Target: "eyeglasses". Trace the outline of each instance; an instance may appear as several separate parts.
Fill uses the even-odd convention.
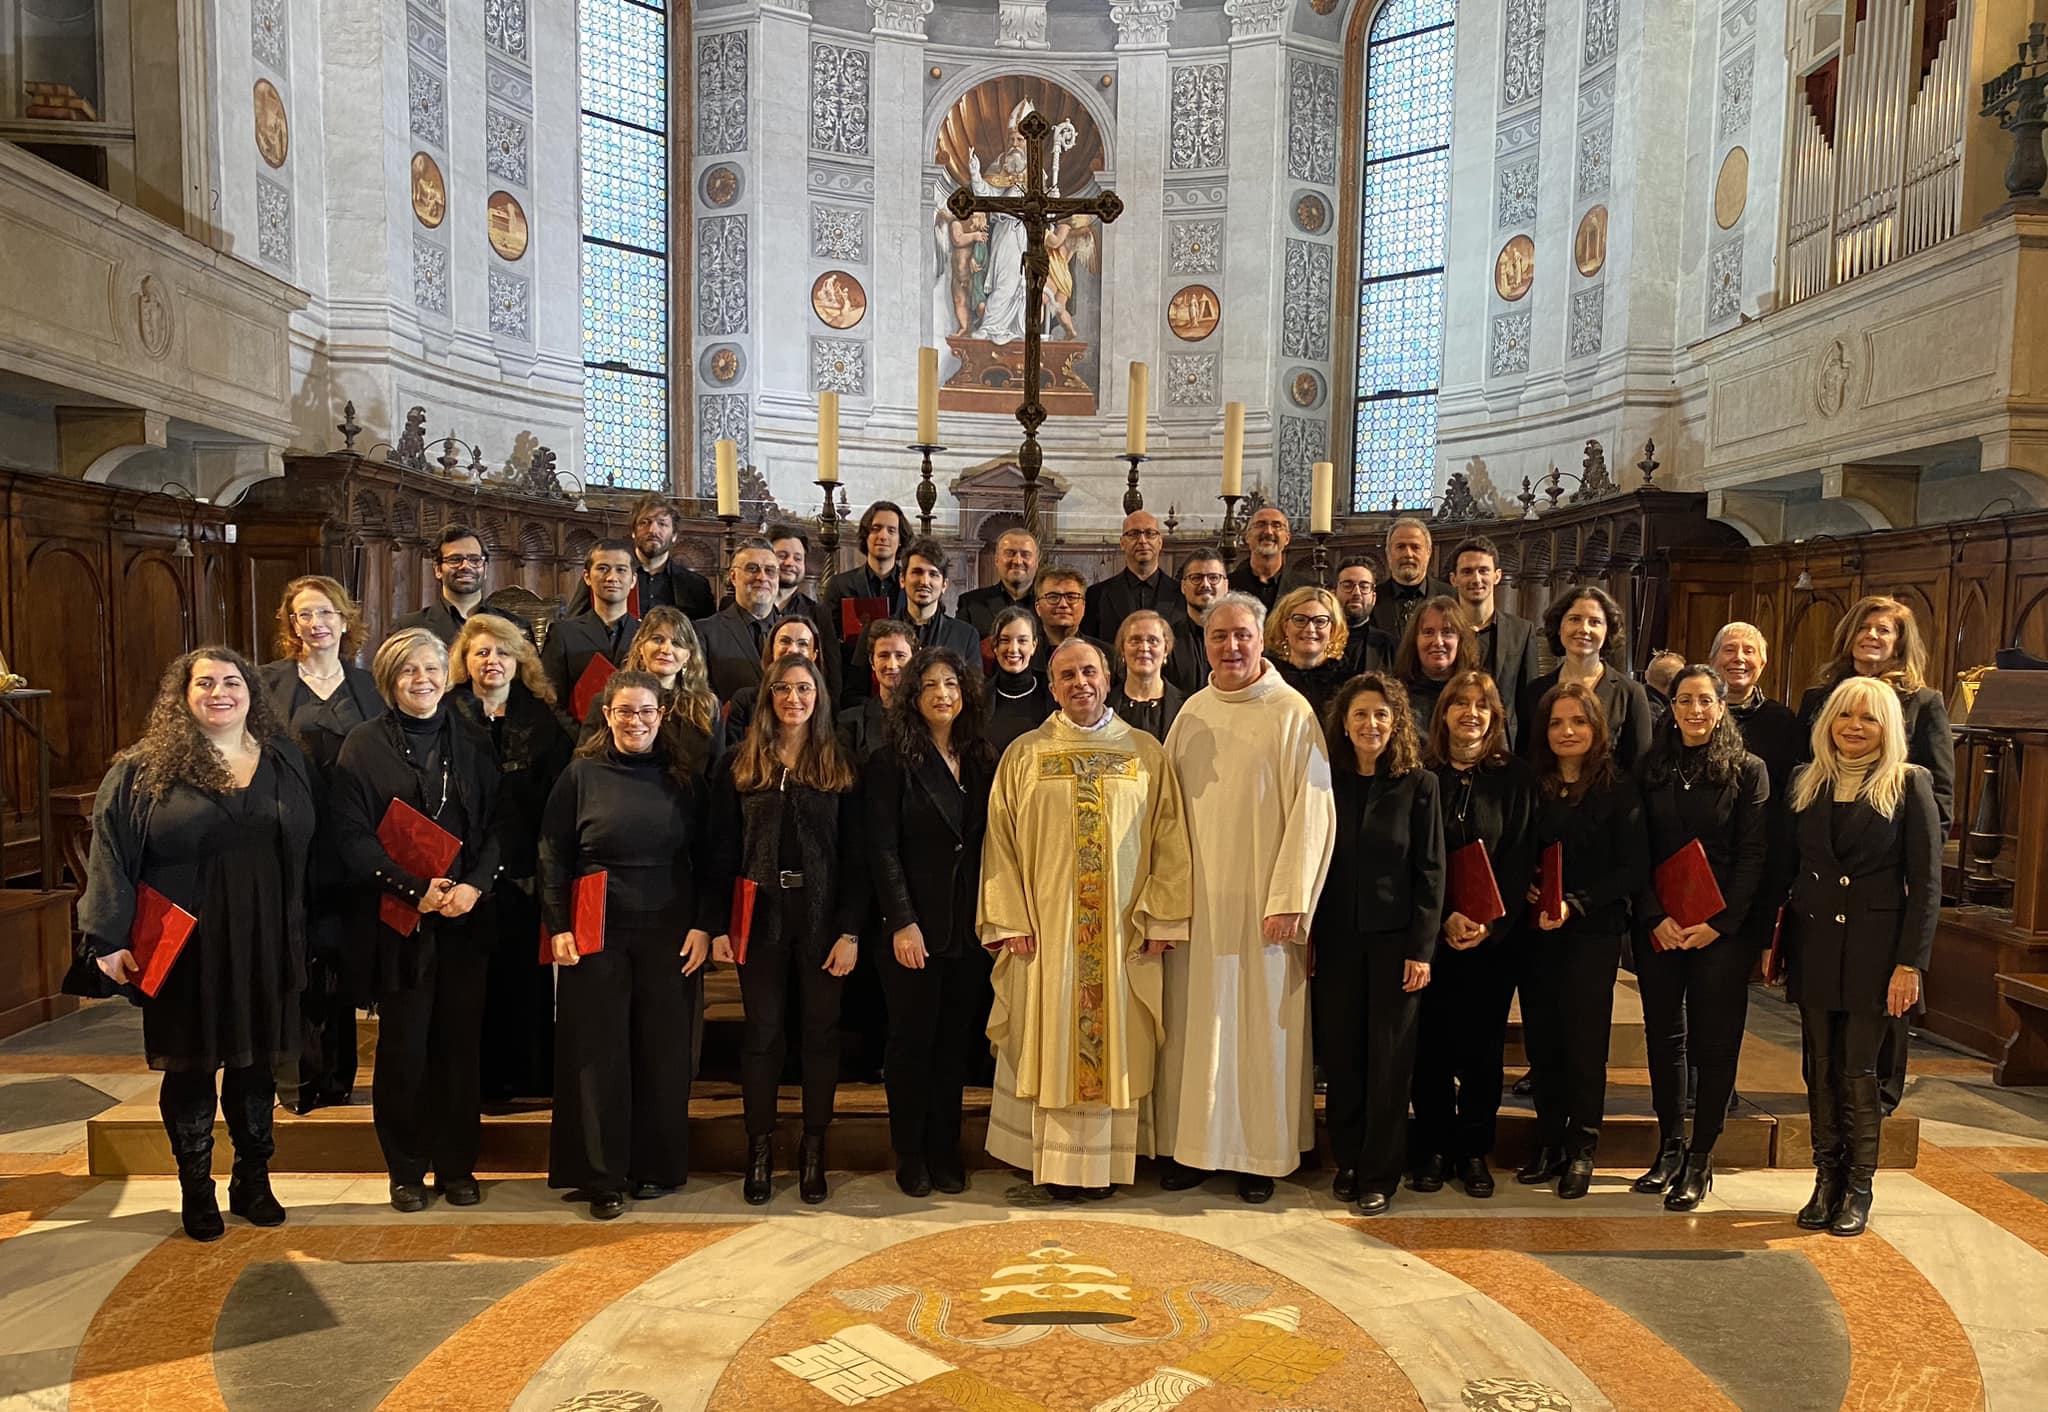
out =
[[[780,699],[795,699],[799,700],[811,698],[816,694],[816,687],[810,683],[784,682],[774,684],[770,689],[771,695]]]
[[[488,558],[487,554],[449,554],[441,556],[439,563],[444,567],[472,566],[479,567],[486,563]]]
[[[616,706],[609,709],[610,718],[621,723],[635,720],[652,723],[660,718],[662,711],[659,706]]]
[[[1049,592],[1037,594],[1037,601],[1052,604],[1072,605],[1085,602],[1085,594],[1070,592]]]
[[[325,609],[299,610],[293,614],[293,620],[302,625],[311,625],[317,623],[338,621],[340,614],[330,607]]]
[[[1289,615],[1286,620],[1287,625],[1303,631],[1314,631],[1327,632],[1333,627],[1334,619],[1328,615],[1309,615],[1296,613]]]
[[[1125,539],[1148,540],[1158,540],[1162,538],[1161,531],[1154,529],[1133,529],[1123,531],[1121,537]]]
[[[1227,575],[1219,573],[1190,573],[1182,575],[1182,581],[1186,583],[1210,586],[1221,585],[1227,581]]]

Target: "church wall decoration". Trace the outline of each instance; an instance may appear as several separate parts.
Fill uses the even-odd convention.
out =
[[[1176,291],[1168,301],[1167,316],[1169,327],[1176,337],[1188,342],[1199,342],[1210,336],[1220,323],[1221,301],[1213,289],[1204,284],[1190,284]]]
[[[1745,294],[1746,243],[1742,222],[1748,203],[1749,154],[1746,145],[1751,127],[1755,81],[1756,51],[1753,0],[1730,0],[1723,8],[1715,70],[1715,149],[1719,155],[1705,205],[1714,225],[1706,232],[1710,242],[1705,297],[1705,317],[1708,330],[1729,326],[1740,318]]]
[[[1491,372],[1496,376],[1524,375],[1529,369],[1532,316],[1528,310],[1496,315],[1492,322]]]
[[[1312,369],[1296,367],[1288,369],[1282,377],[1288,399],[1294,406],[1307,410],[1314,410],[1322,405],[1326,394],[1326,384],[1321,374]]]
[[[518,262],[528,250],[529,228],[524,208],[514,195],[504,190],[493,192],[487,203],[488,217],[487,228],[490,245],[499,257],[509,262]]]
[[[420,224],[429,229],[439,228],[445,218],[447,201],[446,185],[440,166],[430,154],[416,151],[412,157],[409,170],[410,200],[413,213]]]
[[[869,150],[871,76],[871,58],[868,50],[825,43],[812,44],[810,111],[810,146],[813,151],[848,156],[868,156]]]
[[[1709,259],[1708,317],[1710,325],[1726,323],[1737,318],[1741,310],[1743,283],[1743,243],[1739,237],[1714,246]]]
[[[415,305],[425,310],[441,314],[448,313],[448,252],[444,246],[416,233],[413,242],[413,292]]]
[[[1227,164],[1227,67],[1221,63],[1178,66],[1172,71],[1169,124],[1169,169],[1179,171],[1218,169]]]
[[[1334,307],[1334,248],[1314,242],[1290,239],[1285,243],[1281,356],[1322,361],[1329,357],[1329,329]]]
[[[280,268],[290,268],[293,260],[292,216],[291,194],[287,188],[266,178],[258,177],[256,181],[258,252],[261,259]]]
[[[1541,100],[1544,72],[1544,0],[1505,0],[1502,99],[1505,108]]]
[[[445,225],[451,196],[446,173],[450,170],[448,92],[449,46],[445,6],[425,0],[408,0],[406,11],[406,60],[407,134],[412,151],[406,166],[406,198],[416,223],[413,233],[412,270],[415,308],[434,318],[429,321],[438,331],[449,328],[453,311],[454,257]],[[479,194],[464,194],[467,201],[479,201]]]
[[[1717,109],[1717,132],[1723,137],[1733,136],[1748,129],[1754,86],[1754,51],[1752,47],[1732,57],[1722,67],[1719,78]]]
[[[294,215],[293,180],[288,170],[291,147],[289,111],[288,17],[282,0],[257,0],[251,9],[250,54],[260,71],[251,86],[252,141],[261,167],[250,164],[255,208],[254,245],[259,262],[288,277],[294,273]],[[145,337],[145,350],[162,357],[164,349],[150,349]]]
[[[488,43],[510,57],[523,60],[527,58],[527,0],[484,0],[485,16],[485,36]]]
[[[748,145],[749,101],[749,34],[744,28],[700,35],[697,44],[697,90],[695,96],[697,112],[697,152],[701,155],[720,155],[745,151]]]
[[[1213,221],[1180,221],[1171,223],[1169,230],[1169,268],[1172,273],[1188,275],[1218,272],[1220,266],[1222,223]]]
[[[1539,159],[1533,154],[1526,159],[1500,168],[1497,175],[1496,206],[1496,225],[1498,229],[1508,229],[1534,223],[1537,213],[1539,170]]]
[[[253,86],[252,97],[256,146],[264,162],[273,169],[283,168],[289,152],[289,124],[284,102],[277,88],[266,78],[258,78]]]
[[[741,345],[730,343],[718,343],[705,348],[700,356],[699,365],[702,375],[707,382],[721,387],[732,385],[740,380],[745,370],[745,350]]]
[[[1583,130],[1579,135],[1577,151],[1578,169],[1576,196],[1582,200],[1606,196],[1610,188],[1610,167],[1613,138],[1612,118],[1611,113]]]
[[[530,338],[530,284],[525,278],[494,268],[487,273],[488,316],[491,333],[518,340]]]
[[[811,252],[813,257],[829,261],[866,262],[868,217],[863,208],[818,203],[811,206]]]
[[[1533,283],[1535,248],[1533,240],[1526,234],[1518,234],[1506,242],[1497,254],[1494,269],[1494,286],[1498,297],[1509,302],[1517,302],[1527,295]]]
[[[744,171],[738,164],[721,162],[707,166],[699,179],[699,193],[705,205],[713,210],[731,207],[744,191]]]
[[[695,490],[697,495],[708,498],[716,495],[716,442],[728,438],[736,443],[738,462],[744,467],[752,458],[749,398],[743,394],[699,394],[696,434],[697,448]]]
[[[288,73],[286,58],[288,39],[288,24],[285,12],[285,0],[253,0],[251,7],[251,41],[253,58],[281,75]]]
[[[1573,235],[1570,269],[1565,275],[1569,291],[1563,354],[1568,361],[1597,357],[1603,347],[1605,306],[1603,273],[1607,262],[1609,211],[1605,201],[1610,189],[1618,63],[1619,0],[1584,0],[1574,144],[1573,202],[1579,214]]]
[[[1596,285],[1590,288],[1574,291],[1571,299],[1567,340],[1567,356],[1573,358],[1590,357],[1598,354],[1603,341],[1604,305],[1604,287]]]
[[[835,330],[847,330],[858,326],[864,319],[868,306],[867,292],[859,279],[848,271],[830,270],[819,275],[813,282],[810,299],[814,313],[819,320]]]
[[[1170,405],[1180,407],[1210,407],[1216,404],[1217,355],[1210,353],[1170,354],[1167,361],[1167,400]]]
[[[1587,210],[1581,219],[1574,240],[1574,264],[1580,275],[1590,278],[1600,272],[1606,263],[1607,249],[1608,208],[1604,205],[1595,205]]]
[[[417,140],[445,148],[447,129],[445,86],[442,78],[422,63],[419,56],[415,55],[409,67],[408,82],[408,107],[410,131]]]
[[[493,108],[486,112],[486,169],[490,175],[503,181],[524,185],[528,183],[529,130],[525,123],[511,114]]]
[[[1287,121],[1288,174],[1293,179],[1335,185],[1336,179],[1339,96],[1339,70],[1331,65],[1295,55],[1289,62]]]
[[[1310,514],[1310,490],[1314,463],[1328,458],[1328,430],[1324,419],[1283,415],[1278,418],[1277,459],[1278,500],[1281,509],[1296,523],[1307,524]]]
[[[868,391],[867,366],[867,345],[859,340],[813,337],[809,341],[810,380],[812,392],[830,391],[853,397],[866,396]]]
[[[1730,149],[1723,161],[1716,180],[1713,202],[1715,223],[1721,230],[1729,230],[1739,221],[1746,208],[1748,192],[1749,161],[1746,149],[1738,145]]]
[[[1291,205],[1291,216],[1296,228],[1307,234],[1320,235],[1328,232],[1331,222],[1331,208],[1329,200],[1321,193],[1310,190],[1300,190],[1294,194]]]
[[[1586,0],[1582,32],[1582,67],[1590,70],[1614,59],[1618,46],[1618,0]]]
[[[702,218],[698,223],[697,255],[698,293],[697,333],[719,337],[748,332],[749,312],[748,273],[749,230],[746,213]]]
[[[486,89],[484,131],[486,171],[501,184],[486,200],[486,235],[497,259],[510,264],[520,262],[532,247],[534,202],[529,146],[533,108],[528,0],[484,0]],[[515,376],[523,371],[536,335],[537,308],[532,272],[515,273],[492,263],[485,272],[487,324],[494,340],[515,345],[502,351],[501,366]]]

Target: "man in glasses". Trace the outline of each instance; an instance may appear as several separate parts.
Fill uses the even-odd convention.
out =
[[[1229,575],[1230,591],[1246,593],[1258,599],[1269,612],[1282,594],[1297,587],[1314,585],[1315,580],[1305,563],[1289,568],[1285,554],[1291,542],[1291,527],[1287,516],[1278,506],[1266,505],[1252,515],[1245,529],[1245,542],[1250,553]]]
[[[1360,556],[1350,556],[1341,561],[1337,570],[1334,591],[1346,619],[1347,635],[1344,660],[1348,676],[1367,671],[1390,671],[1397,646],[1392,638],[1371,623],[1371,618],[1377,595],[1378,569],[1371,560]]]
[[[672,553],[678,523],[675,508],[663,495],[651,494],[639,498],[630,509],[629,531],[635,570],[634,582],[628,594],[628,606],[637,620],[654,606],[674,606],[692,620],[712,614],[717,605],[708,579],[691,569]],[[580,583],[565,610],[565,616],[588,611],[592,603],[588,587]]]
[[[1087,582],[1078,571],[1064,565],[1054,564],[1041,569],[1034,584],[1034,605],[1040,624],[1039,643],[1031,666],[1044,677],[1054,650],[1064,642],[1077,638],[1094,642],[1081,631],[1087,595]],[[1106,660],[1113,660],[1107,646],[1096,641]]]
[[[632,545],[624,539],[608,539],[597,542],[587,553],[583,581],[592,605],[587,611],[558,619],[550,629],[540,654],[543,671],[554,689],[558,709],[566,714],[573,739],[580,733],[584,710],[578,709],[577,688],[595,658],[602,656],[615,668],[623,663],[625,651],[638,627],[638,618],[628,611],[628,599],[636,583]],[[591,696],[602,683],[591,683]]]
[[[1173,648],[1163,675],[1189,697],[1207,685],[1209,669],[1202,630],[1211,607],[1226,589],[1228,577],[1224,561],[1216,551],[1198,547],[1182,561],[1179,583],[1186,626],[1176,625]]]
[[[1157,517],[1143,509],[1125,517],[1119,542],[1124,558],[1123,570],[1089,587],[1081,629],[1085,636],[1115,643],[1125,617],[1140,610],[1154,611],[1174,622],[1185,621],[1185,606],[1179,586],[1162,567],[1163,533]]]
[[[751,538],[738,542],[729,570],[733,598],[725,607],[695,623],[705,656],[710,686],[722,701],[729,702],[735,693],[748,686],[758,686],[762,677],[761,658],[778,620],[779,561],[770,540]]]
[[[467,618],[477,612],[492,612],[518,623],[530,642],[533,636],[530,626],[511,614],[490,607],[483,602],[485,573],[489,557],[479,536],[468,526],[454,523],[443,530],[432,551],[432,565],[437,588],[433,601],[418,611],[395,620],[390,627],[391,633],[418,626],[431,632],[446,645],[452,644]]]

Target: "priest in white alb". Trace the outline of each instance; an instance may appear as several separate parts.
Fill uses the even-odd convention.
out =
[[[1048,669],[1058,714],[1011,744],[1000,762],[989,805],[978,924],[983,946],[999,950],[993,973],[994,1001],[987,1031],[998,1057],[987,1150],[1065,1199],[1107,1196],[1113,1184],[1134,1181],[1142,1105],[1152,1091],[1161,1033],[1161,954],[1190,934],[1189,852],[1180,791],[1159,744],[1109,711],[1110,666],[1098,647],[1076,637],[1055,650]]]
[[[1160,1180],[1169,1191],[1192,1188],[1214,1171],[1234,1172],[1242,1200],[1269,1201],[1275,1178],[1292,1172],[1314,1139],[1307,930],[1328,869],[1334,839],[1335,809],[1328,755],[1313,710],[1263,656],[1265,605],[1249,594],[1229,593],[1215,601],[1202,627],[1210,672],[1208,687],[1189,698],[1168,735],[1165,749],[1185,795],[1195,883],[1190,943],[1166,957],[1166,1044],[1154,1096],[1155,1154],[1172,1158]]]

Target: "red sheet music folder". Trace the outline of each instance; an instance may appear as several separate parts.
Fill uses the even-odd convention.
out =
[[[461,851],[461,841],[402,800],[393,799],[377,829],[378,840],[397,867],[426,880],[444,876]],[[379,897],[379,919],[402,936],[409,936],[418,930],[421,915],[414,904],[388,891]]]
[[[728,934],[736,964],[744,964],[747,956],[748,942],[757,894],[757,885],[749,879],[741,877],[735,879],[730,913]]]
[[[1506,910],[1484,841],[1475,840],[1450,854],[1446,904],[1448,909],[1479,925],[1486,925],[1505,916]]]
[[[572,688],[571,705],[573,719],[580,723],[587,718],[591,704],[595,701],[616,669],[608,658],[600,652],[592,657]]]
[[[1564,912],[1564,896],[1561,843],[1552,843],[1541,852],[1539,868],[1539,913],[1560,919]]]
[[[840,611],[841,620],[840,629],[844,640],[853,641],[858,639],[868,623],[888,617],[889,601],[882,597],[849,597],[841,600]]]
[[[1762,976],[1767,983],[1776,984],[1783,980],[1785,971],[1783,948],[1783,939],[1785,916],[1785,908],[1781,907],[1776,911],[1771,942],[1762,960],[1761,967]]]
[[[1711,920],[1725,910],[1726,904],[1700,842],[1697,838],[1656,866],[1653,877],[1658,900],[1667,914],[1683,929]]]
[[[196,924],[196,917],[147,884],[138,884],[136,891],[135,914],[127,942],[140,974],[136,982],[146,997],[155,997]]]
[[[608,871],[598,870],[575,879],[572,885],[570,929],[574,936],[577,956],[588,956],[603,951]],[[543,922],[539,958],[542,965],[554,964],[552,940]]]

